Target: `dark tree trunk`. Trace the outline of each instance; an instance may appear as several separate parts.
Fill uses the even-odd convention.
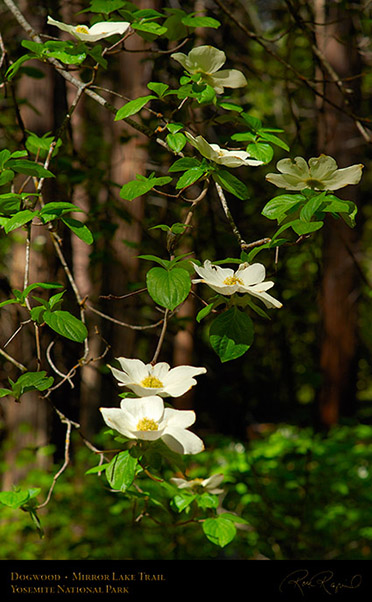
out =
[[[327,427],[337,423],[341,415],[350,416],[355,412],[356,370],[358,275],[354,259],[358,242],[358,231],[349,227],[341,220],[330,219],[326,222],[323,232],[323,269],[320,300],[323,324],[320,357],[321,368],[323,379],[319,400],[319,417],[322,424]],[[331,77],[323,62],[323,67],[317,71],[322,81],[319,89],[333,104],[323,101],[319,102],[318,121],[318,152],[333,156],[341,168],[361,161],[361,138],[354,121],[344,113],[332,105],[336,105],[343,109],[348,109],[347,103],[352,103],[354,110],[359,101],[358,78],[347,80],[347,87],[353,92],[346,94],[347,102],[335,82],[331,82]],[[325,59],[343,81],[347,78],[352,78],[360,73],[360,62],[356,47],[352,15],[338,3],[326,3],[322,0],[315,0],[315,20],[317,24],[317,41]],[[356,189],[348,186],[345,190],[336,190],[336,196],[357,202]]]

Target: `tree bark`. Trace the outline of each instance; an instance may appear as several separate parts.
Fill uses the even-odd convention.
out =
[[[358,274],[354,260],[358,244],[358,230],[350,228],[341,220],[330,218],[326,222],[323,232],[323,268],[320,297],[323,326],[320,355],[320,363],[323,379],[319,400],[319,417],[322,424],[328,428],[339,421],[340,415],[351,415],[355,412],[356,374]],[[327,62],[343,81],[360,73],[360,63],[356,48],[356,42],[352,16],[340,3],[326,3],[322,0],[315,0],[315,20],[317,24],[317,43]],[[361,161],[361,140],[353,120],[344,113],[325,101],[318,103],[318,152],[333,156],[341,168]],[[351,93],[342,94],[324,67],[318,70],[318,76],[323,80],[320,85],[320,91],[333,103],[343,109],[350,102],[357,104],[359,95],[358,78],[347,81],[347,88],[352,89]],[[345,192],[341,189],[335,192],[337,196],[357,202],[356,188],[348,187]]]

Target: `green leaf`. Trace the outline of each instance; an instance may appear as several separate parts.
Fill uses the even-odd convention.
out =
[[[11,213],[19,212],[21,200],[22,199],[21,195],[13,193],[6,193],[1,195],[0,196],[0,213],[6,215],[13,214]]]
[[[26,148],[32,153],[40,158],[46,158],[51,146],[55,139],[54,136],[49,136],[49,132],[40,137],[34,133],[30,132],[26,140]],[[58,152],[58,150],[62,143],[61,139],[57,139],[52,155],[55,156]]]
[[[161,306],[171,310],[175,309],[179,305],[187,298],[191,288],[191,281],[187,271],[180,268],[176,268],[169,270],[159,267],[154,267],[147,273],[146,280],[148,292],[152,299]]]
[[[32,161],[24,159],[15,159],[11,158],[6,162],[6,167],[11,169],[18,173],[29,175],[35,177],[45,178],[54,177],[54,174],[40,165]]]
[[[176,189],[182,189],[192,185],[204,175],[205,169],[201,167],[194,167],[187,170],[178,180],[176,185]]]
[[[149,82],[147,85],[148,88],[160,97],[160,98],[164,96],[165,92],[169,89],[169,85],[163,83],[157,82]]]
[[[326,199],[326,192],[311,197],[302,208],[300,214],[300,219],[306,222],[310,222],[310,220]]]
[[[151,35],[160,36],[165,33],[166,33],[167,29],[165,26],[162,26],[155,22],[142,22],[138,23],[132,23],[131,26],[134,29],[138,31],[151,34]]]
[[[89,245],[93,243],[94,240],[92,232],[89,229],[85,224],[77,220],[70,217],[61,217],[62,221],[76,236]]]
[[[278,137],[263,130],[260,130],[258,133],[260,137],[261,138],[266,141],[276,145],[285,150],[288,151],[290,150],[288,145]]]
[[[23,226],[32,220],[34,216],[34,212],[28,210],[24,210],[18,212],[12,217],[8,220],[4,227],[4,229],[7,234],[12,231],[18,228]]]
[[[86,12],[100,13],[107,14],[124,7],[128,3],[124,0],[91,0],[90,6],[83,10],[79,11],[78,15],[79,14]]]
[[[30,312],[30,316],[33,321],[39,323],[37,324],[42,324],[44,320],[43,319],[43,315],[45,311],[46,308],[44,304],[32,308]]]
[[[37,283],[33,283],[26,287],[19,297],[20,302],[24,302],[24,301],[31,291],[35,289],[36,288],[41,288],[46,290],[51,289],[60,288],[64,288],[61,284],[53,282],[50,283],[46,282],[35,282]]]
[[[7,70],[5,74],[5,78],[9,81],[13,79],[22,65],[29,60],[34,59],[36,55],[29,53],[27,53],[16,60]]]
[[[88,54],[100,65],[105,69],[107,69],[108,63],[108,61],[102,56],[103,48],[99,44],[87,49]]]
[[[212,322],[209,333],[210,342],[212,347],[219,357],[222,363],[235,359],[243,355],[249,349],[253,342],[254,336],[254,330],[253,323],[249,316],[242,312],[237,307],[233,307],[221,314]]]
[[[149,192],[151,190],[156,186],[161,186],[166,184],[173,180],[170,176],[147,178],[143,177],[140,179],[133,180],[129,182],[122,187],[120,191],[120,196],[124,199],[130,201]]]
[[[216,518],[208,518],[202,523],[202,527],[204,532],[206,536],[212,543],[221,547],[224,547],[233,540],[236,534],[236,528],[232,522],[223,518],[220,516]]]
[[[168,171],[171,172],[187,171],[193,168],[200,167],[200,164],[201,165],[199,160],[193,157],[185,157],[175,161],[169,168]]]
[[[187,37],[187,31],[186,27],[182,24],[181,19],[184,14],[184,11],[180,11],[181,15],[173,14],[164,21],[164,25],[167,29],[165,36],[168,40],[173,41],[183,38]]]
[[[166,141],[168,145],[171,149],[172,150],[178,153],[179,152],[183,149],[187,141],[185,136],[181,133],[176,133],[174,134],[168,134],[166,138]]]
[[[299,236],[311,233],[316,231],[323,227],[323,222],[321,221],[316,221],[307,223],[300,220],[296,220],[292,222],[291,221],[290,225],[292,228]]]
[[[198,496],[195,494],[190,493],[186,492],[184,492],[175,495],[172,500],[172,505],[176,508],[178,512],[181,512],[188,508],[196,498]]]
[[[5,169],[0,175],[0,186],[3,186],[10,182],[14,177],[14,171],[13,171],[9,169]]]
[[[150,8],[147,8],[143,9],[134,10],[133,15],[137,20],[142,19],[148,19],[150,20],[165,16],[164,14],[154,9]]]
[[[106,469],[110,464],[108,463],[103,463],[105,464],[98,465],[91,468],[87,470],[84,474],[87,475],[92,474],[96,474],[102,472],[104,472]]]
[[[2,149],[4,150],[0,151],[0,169],[3,169],[6,162],[11,156],[11,154],[9,150],[7,149]]]
[[[204,104],[213,102],[213,101],[216,97],[216,93],[213,87],[207,84],[206,83],[201,91],[197,90],[194,95],[194,96],[197,100],[199,104],[204,103]]]
[[[55,58],[65,64],[70,65],[68,64],[75,65],[80,65],[86,58],[86,53],[82,52],[74,52],[72,47],[70,50],[67,46],[64,48],[52,50],[48,50],[46,54],[49,57]]]
[[[57,218],[66,213],[73,212],[85,212],[77,206],[69,202],[48,202],[39,212],[39,216],[43,219],[44,223],[48,223],[47,222]]]
[[[244,121],[253,131],[257,131],[261,129],[262,128],[262,124],[261,120],[244,112],[240,114]]]
[[[211,28],[216,29],[220,27],[221,23],[216,19],[209,17],[196,17],[191,15],[187,15],[187,16],[181,19],[181,21],[185,26],[193,28],[202,27]]]
[[[25,393],[31,390],[35,390],[43,391],[47,389],[52,385],[54,381],[54,377],[46,377],[47,372],[43,371],[37,372],[27,372],[23,374],[19,377],[15,383],[12,383],[12,393],[17,400]]]
[[[210,303],[199,311],[196,317],[197,322],[200,323],[202,319],[209,315],[212,310],[214,306],[214,303]]]
[[[254,142],[257,140],[257,136],[255,133],[249,132],[243,132],[241,133],[237,133],[232,135],[231,138],[232,140],[246,142]]]
[[[206,492],[198,496],[197,501],[197,505],[201,508],[205,509],[206,508],[218,508],[219,502],[218,496],[214,494],[208,493],[210,492]]]
[[[106,468],[106,476],[110,485],[113,489],[125,492],[133,482],[135,476],[138,459],[129,454],[129,450],[121,452],[114,457]]]
[[[27,503],[31,499],[39,494],[41,490],[34,488],[35,489],[24,490],[6,491],[0,492],[0,503],[7,506],[15,509],[20,507]]]
[[[128,102],[122,107],[118,110],[115,117],[115,121],[121,120],[126,118],[137,113],[151,100],[157,97],[153,95],[148,95],[146,96],[137,98],[137,99]]]
[[[87,337],[88,335],[87,329],[84,323],[67,311],[55,310],[54,312],[46,310],[43,317],[47,325],[59,334],[73,341],[82,343]]]
[[[170,133],[174,134],[178,132],[184,128],[184,125],[181,123],[168,123],[166,127]]]
[[[4,397],[8,395],[11,395],[12,393],[12,391],[10,389],[0,388],[0,398]]]
[[[229,172],[225,170],[218,170],[212,174],[213,179],[220,185],[223,189],[232,194],[241,200],[245,200],[249,198],[249,193],[248,189],[243,182]]]
[[[273,149],[269,144],[260,142],[253,142],[247,146],[246,150],[250,155],[251,157],[266,163],[270,162],[273,157],[274,153]]]
[[[171,264],[170,260],[165,260],[156,256],[152,255],[140,255],[139,258],[151,261],[158,263],[165,268],[169,268],[170,264]]]
[[[306,197],[301,194],[284,194],[276,197],[270,200],[264,207],[261,214],[269,219],[275,219],[279,222],[284,215],[306,201]]]
[[[243,111],[242,107],[231,102],[225,101],[221,102],[219,102],[219,106],[224,109],[230,111],[234,111],[239,112],[239,113]]]
[[[219,515],[219,516],[225,520],[229,520],[237,524],[249,524],[247,520],[239,516],[232,513],[225,512]]]

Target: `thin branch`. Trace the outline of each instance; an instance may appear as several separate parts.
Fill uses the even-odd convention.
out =
[[[162,329],[159,339],[151,364],[154,365],[156,362],[160,353],[162,345],[164,341],[167,326],[169,311],[170,310],[166,309],[164,315],[164,317]]]
[[[216,182],[215,183],[216,189],[223,209],[226,217],[229,223],[234,234],[237,239],[240,246],[242,249],[247,244],[242,237],[238,228],[236,225],[227,203],[222,187]]]
[[[23,372],[27,372],[28,370],[26,367],[11,356],[2,349],[0,347],[0,355],[4,356],[3,357],[14,365]]]
[[[111,294],[107,295],[101,295],[98,297],[102,299],[113,300],[122,300],[147,291],[147,288],[142,288],[127,294],[118,296],[116,295]]]
[[[46,352],[46,356],[49,363],[54,372],[63,378],[63,379],[68,381],[70,385],[71,389],[73,389],[75,385],[71,379],[68,375],[64,374],[60,371],[58,369],[55,365],[51,357],[51,350],[55,343],[56,342],[52,341],[51,342],[48,346]]]
[[[35,507],[38,509],[45,507],[49,502],[51,498],[54,488],[58,479],[61,475],[66,469],[70,461],[69,448],[70,450],[70,438],[71,434],[72,426],[79,428],[80,426],[78,423],[74,422],[63,415],[60,411],[55,408],[55,409],[61,420],[61,422],[67,425],[66,431],[65,442],[65,451],[64,460],[63,464],[57,473],[54,475],[52,483],[47,495],[46,500],[41,504]]]
[[[163,323],[163,318],[157,322],[153,324],[143,326],[135,325],[128,324],[117,319],[107,315],[88,304],[85,304],[85,307],[89,310],[105,319],[110,321],[120,326],[128,328],[135,330],[142,330],[151,329],[157,327]]]

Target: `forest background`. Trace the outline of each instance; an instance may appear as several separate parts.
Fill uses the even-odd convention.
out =
[[[84,473],[98,462],[93,451],[105,444],[100,406],[116,405],[118,389],[107,366],[120,356],[150,359],[158,343],[162,315],[146,293],[131,294],[144,288],[148,262],[137,258],[141,254],[167,255],[166,236],[156,225],[183,221],[187,204],[152,191],[131,201],[120,198],[120,188],[138,174],[159,176],[174,157],[146,133],[157,129],[159,107],[136,115],[135,126],[114,119],[113,112],[82,90],[80,95],[54,65],[34,60],[23,64],[11,80],[6,71],[26,51],[20,44],[27,36],[10,1],[0,3],[1,43],[1,149],[30,151],[30,132],[39,137],[61,133],[63,143],[49,164],[57,179],[45,181],[43,195],[47,201],[70,201],[82,208],[94,241],[89,245],[66,226],[61,232],[63,256],[73,275],[85,313],[92,361],[80,366],[81,344],[43,332],[46,353],[42,369],[64,381],[48,398],[39,391],[25,393],[19,403],[9,396],[0,399],[2,489],[7,492],[14,486],[40,488],[46,500],[33,524],[28,513],[2,505],[0,519],[0,558],[32,559],[119,558],[148,559],[239,558],[248,559],[372,558],[371,483],[370,465],[372,436],[371,309],[371,252],[372,208],[369,196],[371,181],[371,2],[205,0],[190,2],[142,0],[135,7],[160,11],[156,23],[164,24],[175,9],[215,19],[219,26],[185,27],[182,52],[207,43],[225,51],[229,65],[244,72],[249,84],[229,97],[266,128],[279,129],[285,145],[273,145],[273,155],[261,168],[235,170],[250,192],[248,201],[228,197],[234,220],[249,243],[273,236],[275,225],[260,213],[275,191],[264,178],[283,157],[332,155],[340,167],[363,163],[363,181],[338,195],[358,205],[355,228],[329,216],[320,230],[275,249],[256,247],[284,307],[269,320],[255,319],[255,342],[245,355],[223,365],[209,343],[207,321],[194,321],[203,304],[195,291],[170,319],[160,356],[171,365],[189,364],[208,368],[197,387],[175,402],[178,409],[195,409],[197,430],[207,446],[197,463],[188,459],[191,476],[223,472],[226,482],[224,508],[245,518],[235,539],[221,550],[190,525],[167,530],[137,514],[126,496],[116,497],[97,476]],[[148,81],[171,85],[182,73],[170,54],[178,44],[170,29],[161,37],[132,36],[110,57],[109,68],[98,68],[90,88],[118,110],[127,101],[148,94]],[[181,253],[191,252],[199,259],[237,257],[241,251],[215,191],[193,213],[192,226],[182,238]],[[11,304],[0,308],[0,382],[6,388],[21,375],[19,363],[35,371],[35,330],[25,320],[23,309]],[[21,1],[16,5],[36,33],[57,37],[56,29],[47,25],[47,15],[69,24],[99,14],[119,21],[129,2],[117,2],[114,12],[94,11],[96,2]],[[24,289],[26,231],[19,229],[0,236],[1,302],[15,289]],[[68,282],[66,269],[49,236],[33,232],[30,282]],[[230,124],[197,102],[189,110],[201,134],[211,141]],[[63,307],[76,312],[76,293],[68,285]],[[83,82],[91,81],[92,68],[79,72]],[[66,456],[66,421],[71,437]],[[187,191],[199,195],[200,184]],[[66,124],[66,113],[77,102]]]

